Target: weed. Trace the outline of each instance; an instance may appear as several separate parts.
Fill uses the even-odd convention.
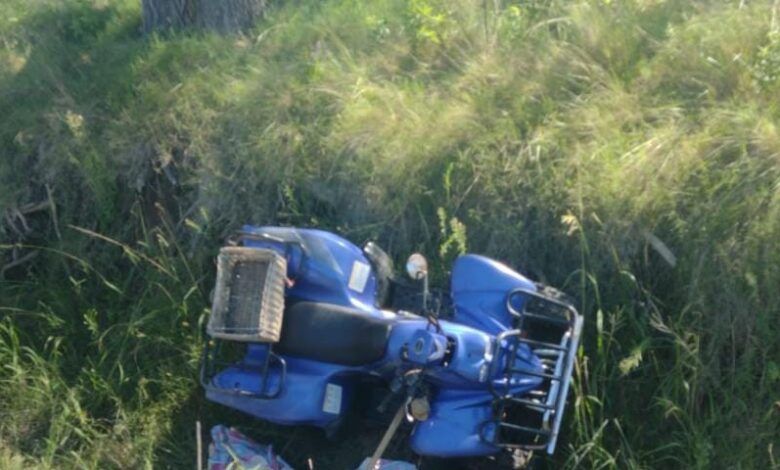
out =
[[[141,37],[139,1],[11,0],[0,3],[0,236],[3,267],[0,288],[0,467],[184,467],[194,460],[193,420],[259,425],[204,401],[196,377],[215,254],[225,235],[243,223],[302,225],[337,230],[358,243],[373,237],[399,260],[415,250],[437,255],[432,271],[446,274],[454,257],[467,248],[506,261],[535,279],[559,286],[573,296],[587,320],[571,404],[555,463],[565,468],[770,468],[777,465],[780,267],[780,134],[778,130],[776,2],[534,0],[530,1],[412,0],[278,2],[252,32],[236,38],[199,32]],[[308,453],[306,430],[286,431],[261,426],[256,435],[277,443],[289,438]],[[357,465],[359,449],[336,449],[318,458],[334,467]]]

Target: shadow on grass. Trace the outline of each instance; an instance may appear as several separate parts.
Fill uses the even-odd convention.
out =
[[[91,2],[37,2],[32,6],[17,7],[20,11],[31,10],[0,35],[6,48],[0,54],[15,58],[18,69],[0,74],[0,151],[4,156],[0,163],[1,207],[17,207],[45,199],[45,185],[51,185],[62,212],[88,215],[110,212],[118,191],[106,157],[94,144],[110,120],[111,112],[133,98],[134,62],[147,46],[139,32],[139,15],[127,2],[113,2],[99,8]],[[97,196],[89,205],[75,189],[80,186],[88,188]]]

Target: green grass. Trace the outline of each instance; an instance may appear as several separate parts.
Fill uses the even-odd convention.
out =
[[[194,460],[194,421],[252,423],[203,400],[196,374],[216,252],[223,237],[243,222],[316,226],[337,231],[357,242],[376,238],[399,260],[415,249],[428,254],[442,283],[450,262],[462,246],[506,261],[531,276],[560,287],[575,297],[586,318],[586,332],[556,464],[569,468],[777,468],[780,464],[780,157],[780,10],[775,2],[643,0],[609,1],[343,0],[277,2],[251,34],[232,38],[199,33],[142,38],[138,0],[6,0],[0,4],[0,193],[2,263],[37,255],[5,271],[0,284],[0,467],[190,467]],[[327,466],[358,464],[359,454],[339,461],[340,447],[321,457],[298,436],[295,446]],[[283,443],[288,431],[261,427],[262,438]]]

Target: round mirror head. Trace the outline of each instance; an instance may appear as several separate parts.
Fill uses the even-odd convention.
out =
[[[428,267],[426,258],[422,254],[418,253],[413,253],[408,259],[406,265],[406,269],[409,276],[413,279],[418,280],[422,279],[427,276]]]

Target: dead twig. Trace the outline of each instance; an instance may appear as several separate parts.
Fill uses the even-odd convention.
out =
[[[28,214],[42,210],[48,209],[50,207],[50,203],[47,199],[47,201],[43,201],[38,203],[29,203],[22,206],[17,209],[17,213],[18,212],[24,215]]]
[[[197,419],[196,424],[196,437],[197,451],[197,455],[196,470],[203,470],[203,455],[202,440],[201,421]]]
[[[46,184],[45,187],[47,192],[49,208],[50,208],[52,222],[54,227],[55,233],[58,239],[60,240],[62,239],[58,224],[58,220],[56,206],[55,202],[54,202],[52,190],[49,184]]]
[[[24,233],[22,233],[16,225],[14,221],[14,217],[13,212],[8,208],[4,213],[4,218],[9,228],[20,238],[24,237]]]
[[[4,279],[5,273],[6,271],[15,267],[23,264],[31,260],[39,254],[39,250],[35,250],[28,253],[23,256],[8,263],[3,266],[0,270],[0,279]]]

